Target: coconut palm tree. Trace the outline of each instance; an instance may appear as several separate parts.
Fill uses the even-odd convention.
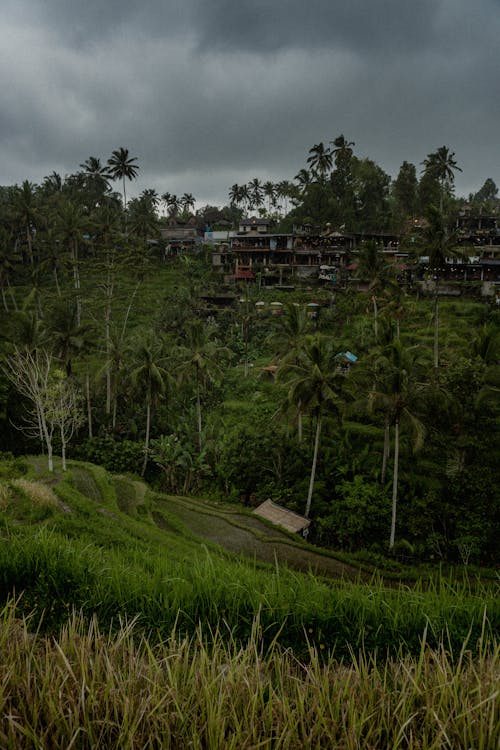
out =
[[[35,184],[25,180],[21,187],[16,186],[12,191],[10,208],[14,222],[25,235],[28,252],[28,259],[30,264],[34,264],[33,247],[33,233],[37,225],[40,221],[40,215]]]
[[[307,169],[301,168],[294,178],[298,182],[298,186],[301,193],[306,192],[307,188],[312,184],[313,180],[310,172]]]
[[[180,204],[183,211],[188,212],[190,209],[193,210],[195,205],[195,200],[194,196],[190,193],[184,193],[180,200]]]
[[[263,186],[263,191],[268,200],[268,208],[269,214],[271,211],[271,207],[276,205],[276,185],[270,181],[266,181]]]
[[[340,414],[341,406],[341,392],[345,376],[341,374],[336,362],[336,350],[332,342],[316,334],[307,338],[295,361],[283,362],[278,371],[278,377],[286,379],[289,383],[288,402],[297,406],[308,412],[316,421],[314,447],[309,486],[304,516],[308,518],[310,513],[320,442],[323,416],[327,413]]]
[[[368,290],[371,294],[374,314],[374,329],[375,339],[377,342],[378,336],[378,295],[384,290],[395,285],[393,269],[387,262],[380,251],[379,245],[373,240],[362,242],[357,252],[359,264],[357,271],[357,276],[361,279],[368,282]]]
[[[124,208],[126,212],[127,207],[126,194],[126,178],[130,181],[136,178],[140,167],[135,163],[138,157],[130,157],[128,149],[121,147],[113,151],[111,156],[107,162],[109,168],[109,172],[113,180],[121,179],[122,181]]]
[[[455,159],[455,153],[450,151],[447,146],[443,146],[427,156],[422,163],[424,167],[424,173],[438,180],[440,187],[440,211],[442,214],[444,197],[446,193],[452,193],[456,171],[462,171]]]
[[[374,367],[375,383],[368,395],[369,412],[379,411],[384,414],[386,425],[394,430],[394,457],[392,487],[392,504],[391,525],[389,547],[393,548],[395,540],[398,494],[400,439],[400,428],[403,423],[407,424],[413,433],[414,439],[414,451],[422,446],[425,433],[424,425],[419,419],[416,412],[420,396],[425,386],[418,380],[418,373],[426,362],[419,347],[405,347],[400,341],[394,340],[387,346],[375,360]],[[386,453],[387,445],[384,443],[384,463],[387,458]]]
[[[262,205],[264,194],[263,187],[261,181],[257,178],[253,178],[248,184],[248,192],[250,200],[250,204],[252,208],[257,208]]]
[[[181,205],[181,201],[176,194],[172,194],[167,192],[162,196],[162,200],[166,203],[167,207],[167,212],[170,217],[175,217],[178,215]]]
[[[0,227],[0,288],[5,311],[9,313],[9,308],[6,296],[6,290],[9,291],[13,307],[16,311],[17,307],[17,303],[10,284],[10,278],[14,268],[16,258],[11,248],[11,239],[9,233],[2,227]]]
[[[229,193],[230,206],[239,206],[242,202],[242,187],[236,183],[231,186]]]
[[[208,384],[214,381],[216,377],[222,374],[220,363],[228,352],[226,348],[219,345],[212,332],[202,321],[195,319],[190,324],[187,330],[187,337],[186,346],[180,347],[179,352],[181,363],[178,368],[179,380],[183,382],[194,383],[196,403],[196,415],[198,438],[198,448],[200,455],[203,449],[202,432],[202,398],[206,396]]]
[[[310,156],[307,158],[307,162],[310,166],[311,170],[318,175],[321,180],[324,180],[327,172],[332,169],[333,161],[333,156],[331,151],[321,142],[314,145],[309,151]]]
[[[428,267],[433,275],[434,285],[434,367],[439,368],[439,281],[446,269],[446,257],[457,257],[463,255],[463,249],[457,247],[457,233],[449,228],[442,211],[431,205],[427,210],[426,214],[427,224],[420,239],[421,253],[428,256]]]
[[[146,404],[146,422],[144,448],[144,460],[141,475],[144,475],[147,465],[151,423],[151,415],[153,406],[166,391],[170,376],[165,366],[167,360],[163,354],[160,343],[146,338],[139,345],[134,354],[136,365],[131,374],[131,383],[145,396]]]
[[[286,307],[284,311],[285,314],[277,319],[277,323],[276,330],[272,336],[272,342],[275,346],[275,352],[278,359],[282,364],[297,363],[299,354],[301,351],[307,336],[311,331],[311,321],[307,316],[303,308],[297,305],[291,304]],[[297,403],[297,408],[298,430],[298,439],[299,445],[302,441],[302,411],[301,404]]]
[[[77,312],[77,322],[80,326],[82,307],[80,288],[79,249],[84,240],[84,235],[88,228],[88,219],[85,215],[82,207],[79,205],[70,201],[65,201],[60,205],[56,220],[56,225],[58,233],[64,245],[67,249],[69,253],[73,275]]]
[[[99,197],[108,192],[110,188],[110,180],[112,176],[109,166],[101,164],[100,158],[91,155],[87,160],[79,165],[83,173],[86,187],[94,196],[97,203]]]

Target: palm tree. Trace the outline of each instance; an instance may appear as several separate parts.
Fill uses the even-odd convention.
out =
[[[262,184],[258,178],[253,178],[248,184],[248,192],[251,205],[252,208],[257,208],[262,205],[264,193]]]
[[[227,353],[227,349],[219,345],[218,341],[214,339],[212,333],[202,321],[195,319],[191,323],[187,331],[187,346],[179,348],[181,363],[178,369],[180,380],[191,383],[194,377],[196,404],[196,413],[199,453],[201,454],[203,449],[202,438],[202,413],[201,408],[202,396],[206,395],[208,384],[221,374],[220,362]]]
[[[346,159],[350,159],[354,153],[352,148],[356,143],[347,141],[343,134],[342,134],[333,140],[331,143],[334,146],[333,151],[333,156],[334,154],[336,164]]]
[[[275,344],[276,355],[282,364],[296,364],[307,335],[311,333],[311,321],[307,316],[303,308],[297,305],[292,304],[285,307],[285,314],[278,318],[277,328],[271,339]],[[301,404],[297,403],[298,432],[298,439],[299,445],[302,441],[302,411]]]
[[[25,235],[28,251],[28,258],[31,265],[34,261],[33,252],[33,232],[40,217],[36,192],[36,187],[26,179],[20,187],[15,187],[12,192],[11,197],[11,207],[13,219],[16,224],[20,226]]]
[[[276,192],[277,196],[284,199],[284,214],[286,215],[288,212],[288,199],[292,197],[294,193],[295,187],[291,182],[287,180],[283,180],[278,183]]]
[[[439,363],[439,306],[438,302],[439,290],[439,281],[446,268],[446,257],[456,256],[464,254],[457,246],[457,235],[455,231],[450,231],[442,211],[431,205],[426,211],[427,226],[424,230],[420,243],[422,247],[422,254],[428,255],[428,266],[432,273],[434,280],[434,367],[438,369]]]
[[[139,197],[139,199],[150,205],[152,209],[157,210],[160,203],[160,197],[157,192],[154,188],[148,188],[144,189]]]
[[[180,204],[184,212],[189,212],[190,209],[194,209],[195,204],[195,200],[194,196],[190,193],[184,193],[180,200]]]
[[[236,183],[231,186],[229,193],[230,206],[239,206],[242,201],[242,187]]]
[[[357,272],[358,277],[368,282],[368,289],[371,295],[374,313],[374,329],[375,339],[377,342],[378,336],[378,312],[377,295],[382,291],[395,284],[394,278],[393,269],[387,262],[380,251],[379,246],[374,240],[364,242],[359,247],[358,254],[359,266]]]
[[[311,174],[307,169],[301,168],[294,178],[298,183],[299,189],[303,194],[307,189],[313,182]]]
[[[132,383],[140,392],[145,394],[146,404],[146,421],[144,451],[144,460],[141,475],[144,475],[147,466],[150,435],[152,408],[158,399],[165,393],[170,375],[165,368],[166,359],[163,355],[159,344],[147,339],[140,343],[135,353],[135,358],[137,365],[130,375]]]
[[[270,181],[266,181],[263,186],[263,191],[268,200],[268,208],[269,214],[271,211],[271,206],[276,206],[276,185]]]
[[[51,174],[45,177],[42,184],[42,188],[46,196],[52,196],[57,194],[61,192],[63,187],[63,181],[61,175],[54,171]]]
[[[332,342],[318,335],[307,338],[303,347],[298,353],[296,360],[292,362],[283,362],[278,371],[278,377],[283,377],[289,381],[288,399],[289,403],[298,405],[316,419],[316,425],[313,458],[311,469],[308,494],[304,516],[308,519],[311,506],[320,440],[323,416],[327,411],[339,414],[341,403],[340,395],[345,375],[341,374],[337,365],[335,349]]]
[[[451,193],[453,189],[456,171],[462,171],[455,159],[455,153],[450,151],[447,146],[443,146],[427,156],[422,163],[424,167],[424,172],[438,180],[440,187],[440,212],[443,212],[443,200],[446,192]]]
[[[315,173],[323,180],[327,172],[332,169],[333,161],[332,151],[324,146],[323,142],[319,143],[314,145],[309,151],[310,156],[307,158],[307,162]]]
[[[79,165],[83,172],[86,187],[94,196],[97,202],[99,197],[108,192],[110,188],[110,181],[112,174],[108,166],[101,164],[100,158],[91,155],[87,160]]]
[[[386,434],[392,425],[394,432],[394,457],[392,487],[392,507],[390,540],[389,545],[392,550],[394,545],[397,513],[400,441],[400,426],[403,421],[409,425],[414,435],[414,449],[417,450],[422,446],[425,433],[424,427],[415,412],[419,396],[424,386],[417,380],[418,373],[424,361],[417,347],[405,348],[400,341],[393,340],[382,352],[375,362],[374,370],[375,376],[375,383],[368,395],[369,410],[382,412],[385,418]],[[383,476],[387,459],[388,444],[386,440],[384,445]]]
[[[11,238],[5,229],[0,226],[0,287],[5,311],[9,313],[9,308],[6,296],[6,289],[9,291],[14,309],[17,310],[17,304],[10,283],[10,277],[14,269],[15,256],[11,248]]]
[[[82,306],[80,290],[79,247],[82,242],[88,227],[88,220],[85,215],[82,207],[70,201],[65,201],[60,207],[56,218],[58,233],[69,252],[72,268],[77,310],[77,322],[80,326],[81,318]]]
[[[167,192],[162,196],[162,200],[166,203],[167,207],[167,211],[170,217],[176,217],[178,214],[181,206],[181,202],[176,194],[172,194]]]
[[[125,212],[127,208],[125,180],[131,180],[136,178],[140,167],[136,163],[137,157],[130,157],[128,149],[121,147],[113,151],[111,156],[108,160],[109,173],[114,180],[118,179],[122,179],[124,206]]]

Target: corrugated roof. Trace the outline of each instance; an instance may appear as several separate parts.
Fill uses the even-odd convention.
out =
[[[256,508],[253,512],[258,515],[287,530],[296,533],[301,531],[309,526],[311,522],[304,517],[279,505],[268,499]]]

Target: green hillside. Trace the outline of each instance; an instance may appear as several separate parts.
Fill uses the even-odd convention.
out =
[[[71,462],[65,475],[57,463],[53,475],[46,472],[44,458],[4,460],[0,465],[0,493],[2,512],[2,543],[0,549],[0,586],[3,602],[15,595],[21,611],[43,615],[42,627],[50,630],[61,625],[75,608],[85,617],[97,615],[101,624],[118,624],[121,618],[137,618],[138,627],[165,636],[174,627],[191,634],[199,624],[207,634],[224,625],[236,639],[250,636],[257,618],[264,643],[271,643],[274,638],[301,653],[312,643],[344,655],[362,645],[369,650],[417,652],[425,630],[430,643],[438,644],[445,633],[451,644],[461,645],[467,636],[473,645],[484,630],[492,635],[498,628],[499,611],[494,583],[437,581],[415,586],[373,578],[367,586],[367,572],[305,545],[237,507],[159,494],[138,480],[121,475],[115,476],[92,464]]]

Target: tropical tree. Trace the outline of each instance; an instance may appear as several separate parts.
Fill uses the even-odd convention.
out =
[[[194,196],[190,193],[184,193],[180,200],[180,204],[184,212],[188,212],[194,209],[195,204],[195,200]]]
[[[112,175],[108,165],[101,164],[100,158],[91,155],[87,160],[79,165],[83,172],[85,189],[92,197],[92,201],[93,207],[101,201],[103,196],[110,190],[110,181]]]
[[[423,389],[423,384],[418,382],[418,374],[424,362],[423,356],[417,347],[406,347],[399,341],[394,340],[388,345],[375,360],[374,367],[375,384],[368,394],[369,411],[379,411],[384,414],[387,434],[387,428],[394,428],[394,456],[392,486],[392,502],[391,525],[389,547],[394,548],[398,498],[400,440],[400,427],[403,422],[409,425],[414,437],[414,451],[422,446],[425,433],[424,427],[416,413],[419,397]],[[382,477],[385,473],[385,466],[388,456],[388,445],[387,440],[384,444],[384,453]]]
[[[378,295],[385,289],[394,284],[393,268],[387,262],[380,251],[380,248],[377,242],[373,240],[369,240],[362,243],[357,251],[358,255],[359,266],[357,270],[357,274],[360,279],[368,282],[368,290],[371,295],[374,317],[374,329],[375,339],[377,342],[378,336]]]
[[[255,178],[247,184],[251,208],[257,208],[262,205],[264,194],[263,187],[261,181],[257,178]]]
[[[229,193],[230,206],[239,206],[242,202],[242,187],[236,183],[231,186]]]
[[[77,309],[77,304],[61,301],[52,311],[48,325],[47,330],[55,357],[59,360],[64,367],[67,376],[72,375],[72,360],[74,355],[79,353],[83,346],[88,327],[82,325],[78,322]]]
[[[196,319],[191,321],[187,330],[186,343],[179,348],[179,356],[181,363],[178,368],[179,380],[183,382],[194,383],[196,407],[196,415],[198,439],[198,448],[201,455],[203,449],[202,414],[202,399],[206,396],[208,384],[214,381],[216,377],[222,374],[220,362],[228,352],[226,348],[221,346],[214,336],[214,332],[201,321]]]
[[[286,307],[284,311],[285,314],[277,319],[276,331],[272,334],[271,340],[274,346],[276,356],[282,364],[297,363],[299,355],[301,351],[307,336],[311,333],[311,322],[302,307],[291,304]],[[297,403],[297,408],[298,430],[298,439],[299,445],[302,441],[302,411],[301,404]]]
[[[264,194],[268,200],[268,212],[271,213],[271,207],[276,205],[276,185],[270,181],[266,181],[263,185],[263,190]]]
[[[310,414],[312,418],[316,420],[316,424],[313,455],[307,499],[304,516],[308,518],[310,513],[320,442],[323,416],[327,413],[340,414],[342,405],[341,394],[344,378],[338,366],[337,354],[333,342],[318,335],[307,338],[295,361],[284,361],[278,371],[278,377],[287,379],[288,385],[288,403],[294,404]]]
[[[14,223],[18,226],[25,236],[28,253],[28,257],[30,264],[34,264],[33,247],[33,233],[41,218],[38,204],[36,188],[31,182],[25,180],[21,187],[15,187],[11,194],[11,210]]]
[[[439,209],[442,214],[443,208],[444,195],[453,193],[453,188],[456,171],[462,171],[455,159],[455,154],[449,150],[446,146],[442,146],[432,153],[430,153],[422,163],[424,167],[424,172],[430,176],[438,180],[440,187],[440,202]]]
[[[181,200],[177,195],[167,192],[162,195],[162,199],[167,207],[167,212],[170,217],[176,217],[180,211],[181,205]]]
[[[326,147],[323,142],[314,145],[309,151],[310,156],[307,158],[307,162],[310,166],[311,170],[323,181],[327,172],[330,171],[333,165],[333,155],[330,149]]]
[[[137,157],[130,157],[128,149],[121,147],[113,151],[111,156],[107,162],[109,168],[109,172],[113,180],[122,179],[124,209],[127,210],[126,191],[126,179],[130,181],[136,178],[140,167],[134,162],[137,162]]]
[[[414,216],[417,209],[418,187],[418,182],[415,165],[404,160],[401,166],[397,177],[392,186],[392,192],[399,212],[405,217]]]
[[[58,233],[63,243],[66,247],[69,253],[73,275],[77,312],[77,324],[80,325],[82,308],[80,274],[79,249],[84,240],[84,235],[89,227],[88,220],[81,206],[69,200],[65,200],[60,205],[56,220],[56,225]]]
[[[2,227],[0,227],[0,288],[5,311],[9,313],[9,306],[7,302],[6,290],[9,291],[13,308],[17,310],[17,303],[10,284],[10,277],[14,270],[15,260],[15,255],[12,250],[11,245],[11,238],[7,231]]]
[[[306,191],[313,181],[311,174],[307,169],[301,168],[294,178],[298,183],[299,189],[302,193]]]
[[[422,255],[426,255],[428,259],[428,267],[433,276],[434,288],[434,368],[439,367],[439,281],[446,269],[446,257],[458,257],[463,254],[463,250],[457,247],[457,235],[455,230],[451,231],[442,211],[431,205],[427,210],[426,214],[427,224],[419,241]]]
[[[151,417],[152,409],[161,396],[165,394],[170,377],[165,365],[167,360],[162,351],[161,342],[145,338],[139,345],[134,353],[134,357],[136,365],[131,374],[131,383],[145,396],[146,406],[146,421],[144,447],[144,459],[141,474],[144,475],[147,466],[151,424]]]

